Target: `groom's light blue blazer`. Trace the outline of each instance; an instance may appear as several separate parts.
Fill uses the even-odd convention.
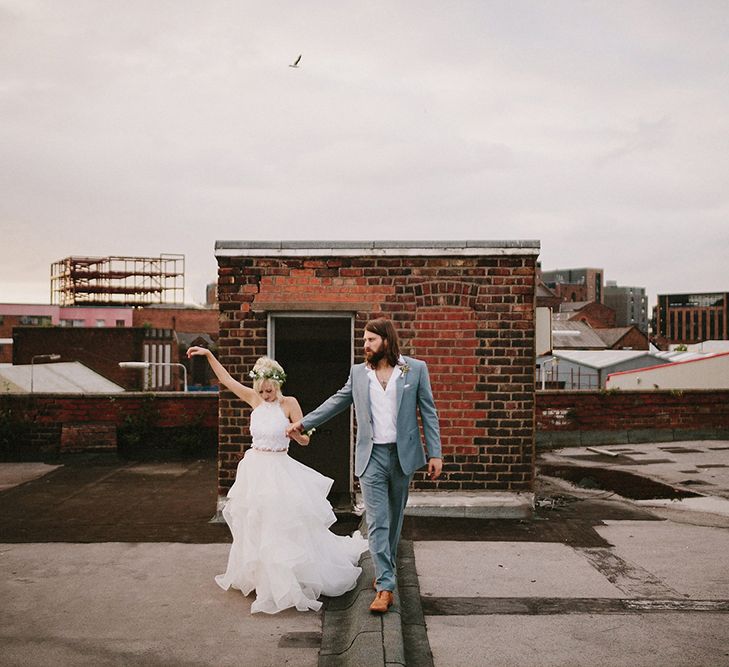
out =
[[[408,371],[403,375],[397,366],[393,372],[400,374],[396,379],[397,401],[397,452],[403,472],[409,475],[427,463],[417,421],[417,409],[420,413],[429,458],[441,458],[440,430],[426,363],[410,357],[401,357]],[[303,419],[303,430],[313,429],[354,404],[357,420],[357,432],[354,473],[359,477],[364,473],[372,453],[373,435],[369,393],[369,378],[365,363],[352,366],[346,385]]]

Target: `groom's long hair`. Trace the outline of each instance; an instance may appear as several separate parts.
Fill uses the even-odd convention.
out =
[[[389,365],[393,367],[397,366],[400,355],[399,343],[397,332],[391,320],[384,318],[379,318],[368,321],[364,328],[368,332],[376,334],[383,338],[385,357]]]

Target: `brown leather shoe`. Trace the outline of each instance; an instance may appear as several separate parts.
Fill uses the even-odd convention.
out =
[[[392,592],[384,590],[378,592],[369,609],[373,612],[381,613],[385,613],[393,603],[394,597]]]

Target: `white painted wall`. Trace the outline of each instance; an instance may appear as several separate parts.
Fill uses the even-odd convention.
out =
[[[709,355],[705,358],[663,365],[616,374],[609,375],[606,382],[606,389],[644,390],[665,389],[729,389],[729,353],[715,355]]]
[[[545,307],[536,307],[535,333],[536,341],[536,355],[538,356],[550,353],[552,349],[552,335],[551,308]]]

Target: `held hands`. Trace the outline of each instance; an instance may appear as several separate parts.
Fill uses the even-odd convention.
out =
[[[430,458],[428,462],[428,474],[431,480],[435,480],[441,475],[443,462],[442,458]]]
[[[309,435],[303,434],[302,429],[301,420],[299,420],[289,425],[289,426],[286,430],[286,436],[289,438],[295,440],[299,444],[303,446],[307,446],[310,441]]]
[[[290,424],[286,431],[286,436],[290,438],[294,438],[294,432],[301,433],[303,429],[302,424],[302,420],[297,421]]]

